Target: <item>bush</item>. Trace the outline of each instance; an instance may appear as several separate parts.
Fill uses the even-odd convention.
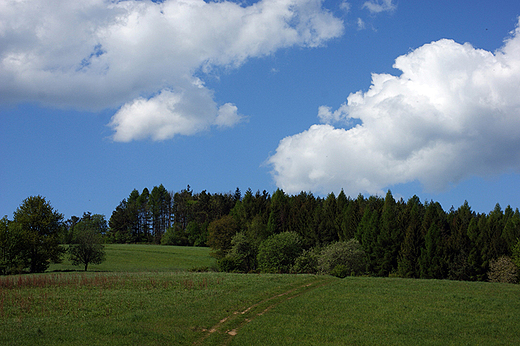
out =
[[[239,265],[234,257],[230,256],[226,256],[222,258],[217,260],[217,264],[219,271],[226,272],[236,272],[240,271],[239,269]]]
[[[161,245],[166,245],[187,246],[188,244],[188,238],[185,233],[181,228],[177,226],[173,226],[173,227],[168,228],[161,238]]]
[[[304,250],[300,256],[296,258],[295,262],[292,269],[292,273],[305,274],[314,274],[318,273],[318,260],[320,253],[320,249],[316,248],[313,248],[309,250]]]
[[[211,269],[207,266],[198,266],[200,267],[195,267],[188,269],[188,272],[209,272],[210,270]]]
[[[272,235],[260,244],[257,258],[259,270],[266,272],[272,272],[287,273],[291,271],[296,259],[302,252],[302,241],[298,234],[291,232],[283,232],[283,233]]]
[[[518,283],[518,269],[509,256],[502,256],[497,259],[491,260],[490,264],[490,268],[488,272],[488,279],[490,282],[513,283]]]
[[[243,232],[239,232],[232,238],[231,242],[232,246],[229,252],[217,262],[220,270],[228,272],[248,272],[253,271],[256,267],[256,260],[257,252],[255,247],[249,240]]]
[[[349,272],[349,268],[345,265],[339,264],[340,265],[336,265],[330,272],[330,275],[335,276],[340,278],[344,278],[352,274],[353,273]]]
[[[365,253],[358,241],[354,239],[352,239],[347,242],[342,241],[333,243],[323,249],[318,260],[318,270],[323,273],[327,273],[332,275],[339,276],[347,273],[342,277],[353,274],[356,275],[364,273],[366,269],[366,258]]]

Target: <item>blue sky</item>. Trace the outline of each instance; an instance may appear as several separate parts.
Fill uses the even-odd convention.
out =
[[[390,188],[396,198],[418,195],[423,200],[439,201],[446,210],[467,200],[474,211],[488,213],[498,203],[520,208],[520,34],[518,30],[520,7],[519,1],[326,1],[315,0],[216,2],[166,0],[158,3],[147,1],[0,1],[0,159],[3,164],[0,179],[0,213],[9,217],[27,196],[44,195],[66,218],[88,211],[107,215],[133,190],[163,184],[168,190],[179,191],[189,184],[194,191],[231,192],[238,188],[273,192],[278,186],[293,195],[304,189],[322,197],[342,190],[354,198],[359,194],[383,194]]]

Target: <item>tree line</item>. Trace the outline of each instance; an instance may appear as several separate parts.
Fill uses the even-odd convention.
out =
[[[68,256],[73,265],[83,265],[86,272],[89,264],[99,264],[105,259],[105,253],[103,247],[103,237],[107,229],[107,223],[104,216],[98,214],[84,213],[81,218],[74,216],[64,222],[64,216],[53,208],[50,203],[43,196],[32,196],[25,199],[13,214],[13,220],[9,220],[5,215],[0,221],[0,274],[4,275],[28,272],[33,273],[44,272],[51,263],[58,263],[62,261],[64,254]]]
[[[72,217],[64,222],[63,216],[51,209],[46,211],[41,225],[27,226],[28,200],[15,212],[13,221],[3,218],[0,227],[1,272],[6,273],[15,268],[32,272],[44,271],[50,262],[59,260],[62,253],[53,244],[79,244],[81,230],[92,229],[98,242],[123,243],[149,243],[188,246],[210,246],[221,270],[233,271],[320,272],[340,271],[344,274],[352,273],[379,276],[468,280],[489,280],[490,270],[500,265],[510,271],[512,263],[520,264],[520,211],[507,206],[504,210],[498,203],[489,214],[473,212],[467,202],[458,208],[445,211],[438,202],[430,201],[422,203],[416,195],[407,200],[395,200],[390,190],[385,197],[358,195],[354,200],[342,191],[336,196],[333,192],[325,197],[317,197],[307,191],[292,196],[279,189],[272,193],[248,190],[244,194],[237,188],[234,193],[196,193],[189,187],[178,192],[171,192],[162,185],[140,191],[135,189],[116,207],[107,223],[103,215],[84,213],[83,217]],[[273,261],[278,255],[283,257],[277,266]],[[32,206],[33,215],[43,212]],[[40,238],[34,236],[34,232],[46,233]],[[338,257],[350,259],[337,262]],[[352,254],[347,256],[340,251]]]
[[[151,193],[145,188],[140,194],[136,189],[115,209],[109,222],[108,238],[116,242],[134,242],[145,241],[160,244],[199,246],[210,246],[221,264],[229,270],[253,270],[258,268],[256,257],[263,242],[272,236],[286,232],[291,232],[297,235],[303,251],[322,249],[336,242],[347,242],[353,238],[359,243],[366,256],[366,273],[371,275],[464,280],[487,280],[491,263],[504,256],[512,258],[515,247],[519,247],[520,229],[520,211],[507,206],[504,211],[498,203],[489,214],[473,212],[467,202],[458,208],[445,211],[438,202],[430,201],[422,203],[416,195],[407,200],[395,200],[390,190],[385,197],[358,195],[356,199],[346,196],[342,190],[337,196],[333,193],[323,198],[304,191],[297,195],[288,195],[279,188],[271,195],[265,191],[253,193],[249,188],[243,196],[238,188],[234,193],[220,194],[211,194],[205,191],[194,193],[189,186],[179,192],[169,192],[162,186],[153,188]],[[240,257],[233,248],[233,239],[238,234],[236,243],[249,249],[248,265],[229,265],[230,254]]]

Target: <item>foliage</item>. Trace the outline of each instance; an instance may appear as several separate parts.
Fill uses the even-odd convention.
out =
[[[330,275],[341,278],[344,278],[353,274],[348,266],[341,264],[337,264],[329,273]]]
[[[305,274],[317,274],[319,270],[318,269],[318,260],[320,256],[321,249],[319,247],[315,247],[307,250],[303,250],[302,254],[296,258],[293,266],[291,271],[294,273]]]
[[[510,257],[506,256],[502,256],[497,259],[491,260],[490,264],[490,268],[488,274],[488,280],[491,282],[514,283],[518,283],[518,268],[512,261]]]
[[[9,274],[21,273],[24,268],[24,261],[19,255],[21,252],[21,237],[17,234],[16,229],[10,221],[9,221],[5,215],[0,221],[0,274],[4,275]]]
[[[10,239],[16,239],[15,244],[17,255],[16,261],[19,267],[26,268],[32,273],[41,272],[45,271],[51,262],[60,262],[63,251],[59,245],[59,237],[62,226],[63,219],[63,215],[54,210],[50,204],[44,197],[39,196],[27,197],[20,206],[14,213],[14,217],[12,222],[9,226],[10,231],[15,235]]]
[[[513,247],[512,250],[512,254],[511,258],[513,262],[517,267],[520,271],[520,239],[517,239],[516,243]]]
[[[352,239],[347,242],[343,241],[333,243],[325,247],[322,251],[318,260],[318,268],[320,272],[342,277],[349,275],[358,275],[364,273],[366,270],[366,257],[365,252],[359,243],[356,239]],[[344,275],[341,273],[347,273]]]
[[[188,245],[188,237],[182,229],[176,225],[172,226],[174,227],[169,227],[166,231],[162,237],[160,241],[161,245],[169,245],[184,246]]]
[[[83,218],[74,228],[73,237],[72,242],[68,249],[70,262],[74,265],[84,265],[84,270],[87,271],[88,265],[91,264],[101,264],[105,259],[106,254],[102,242],[102,236],[106,229],[106,222],[103,215],[94,215],[86,214]]]
[[[214,251],[216,258],[223,258],[232,246],[231,241],[232,237],[239,231],[239,225],[235,219],[230,215],[226,215],[221,218],[210,223],[208,227],[208,244]]]
[[[221,259],[218,262],[219,270],[227,272],[242,272],[247,273],[256,269],[256,262],[257,250],[253,243],[249,240],[243,232],[239,232],[232,238],[231,243],[232,246],[229,252]]]
[[[354,238],[360,242],[367,259],[367,273],[371,275],[463,280],[486,280],[491,260],[508,255],[515,261],[514,250],[520,236],[520,211],[509,206],[503,210],[498,203],[490,214],[474,213],[467,202],[457,209],[443,210],[439,203],[431,201],[421,202],[416,195],[407,201],[394,199],[389,190],[385,197],[359,195],[354,199],[341,192],[336,196],[331,192],[324,198],[305,191],[291,197],[279,188],[271,196],[267,191],[253,193],[249,188],[243,196],[239,189],[232,193],[195,192],[189,187],[178,192],[168,192],[163,185],[140,191],[135,189],[115,208],[104,236],[105,242],[120,243],[155,243],[188,246],[210,246],[216,259],[223,259],[232,249],[231,239],[239,232],[243,233],[249,244],[256,249],[271,236],[285,232],[293,232],[299,236],[304,250],[323,248],[333,243]],[[14,273],[28,268],[27,251],[27,234],[12,221],[6,220],[0,228],[0,273]],[[60,227],[59,241],[64,244],[71,244],[75,226],[82,220],[74,215]],[[306,253],[289,270],[295,272],[315,272],[314,254]],[[251,268],[239,258],[234,270],[245,271],[244,267]]]
[[[289,273],[296,259],[303,252],[302,242],[300,236],[294,232],[283,232],[271,236],[261,243],[258,252],[257,260],[259,269],[265,272],[272,272]]]

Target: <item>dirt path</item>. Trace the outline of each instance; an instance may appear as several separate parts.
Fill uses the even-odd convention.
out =
[[[248,307],[242,311],[236,311],[232,314],[224,318],[211,328],[201,330],[205,334],[192,345],[203,345],[207,339],[216,333],[219,335],[222,340],[221,345],[228,345],[232,340],[234,336],[238,334],[239,329],[256,318],[263,315],[276,306],[291,299],[299,296],[313,289],[324,286],[331,281],[324,278],[311,283],[305,284],[265,299]]]

